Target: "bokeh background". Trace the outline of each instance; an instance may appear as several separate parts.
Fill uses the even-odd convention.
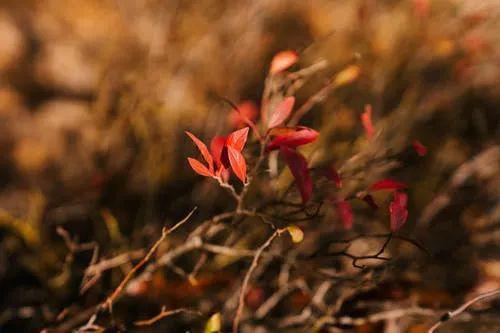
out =
[[[104,258],[127,251],[147,248],[157,239],[162,225],[175,223],[195,206],[199,207],[193,224],[228,208],[228,197],[213,184],[190,171],[185,158],[193,155],[193,148],[183,132],[188,129],[205,139],[231,129],[230,108],[220,97],[239,103],[248,99],[259,104],[270,61],[276,52],[289,49],[299,52],[298,70],[322,61],[328,65],[310,77],[296,95],[299,106],[323,86],[326,80],[350,64],[362,70],[358,80],[336,90],[308,113],[303,122],[321,132],[319,161],[344,161],[360,151],[389,150],[397,154],[398,163],[389,162],[371,176],[387,171],[410,185],[410,220],[404,232],[424,245],[433,255],[431,259],[410,249],[393,249],[404,257],[381,289],[364,296],[367,302],[417,300],[420,305],[440,309],[458,305],[467,295],[500,287],[500,141],[500,3],[496,0],[382,0],[288,1],[78,0],[2,0],[0,6],[0,332],[33,332],[50,327],[55,329],[96,303],[119,282],[131,265],[107,273],[89,292],[79,295],[80,280],[92,254],[88,250],[70,256],[58,226],[80,243],[95,242]],[[116,321],[126,323],[154,314],[159,305],[199,305],[213,312],[212,302],[221,302],[241,280],[240,270],[249,263],[206,272],[201,286],[194,286],[168,271],[152,290],[126,301]],[[372,104],[374,123],[384,129],[375,146],[367,147],[359,117],[365,104]],[[191,318],[148,328],[142,331],[201,329],[203,321]],[[362,217],[356,218],[357,231],[383,231],[383,216]],[[464,331],[498,329],[498,308]],[[297,294],[276,316],[300,312],[304,298]],[[360,332],[388,332],[386,322],[342,329]],[[408,145],[417,138],[430,150],[424,158],[417,157]],[[424,332],[423,325],[409,322],[394,331]],[[371,163],[362,159],[356,171]],[[332,229],[340,222],[330,215]],[[249,242],[248,247],[255,248],[259,242]],[[67,308],[69,315],[59,316]]]

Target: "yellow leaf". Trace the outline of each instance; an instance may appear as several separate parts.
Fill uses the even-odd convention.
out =
[[[337,74],[333,79],[333,86],[336,87],[342,86],[350,83],[356,80],[359,76],[361,72],[361,68],[359,66],[355,65],[351,65],[346,68]]]
[[[299,243],[303,240],[304,236],[304,234],[302,230],[296,226],[288,226],[287,229],[294,243]]]
[[[207,322],[205,328],[204,333],[216,333],[221,331],[221,317],[220,313],[214,313]]]

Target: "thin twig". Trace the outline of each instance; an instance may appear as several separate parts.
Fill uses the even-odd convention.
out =
[[[168,235],[189,220],[197,208],[195,207],[187,216],[172,227],[168,228],[164,227],[162,230],[162,234],[161,236],[150,249],[144,258],[137,264],[131,269],[119,285],[107,298],[101,305],[101,308],[111,311],[113,303],[120,295],[128,283],[132,278],[136,272],[146,264],[151,258],[155,252],[158,247],[165,238]]]
[[[182,313],[188,313],[195,314],[201,316],[202,316],[202,313],[198,311],[190,309],[185,308],[181,308],[172,310],[168,310],[167,311],[166,306],[163,306],[160,312],[152,318],[143,320],[136,321],[135,320],[134,325],[139,326],[149,326],[159,321],[164,318],[177,314]]]
[[[428,333],[433,333],[439,327],[444,323],[459,315],[472,305],[482,300],[499,295],[500,293],[500,289],[497,289],[481,294],[466,302],[459,307],[455,310],[446,313],[441,317],[439,321],[434,324],[428,331]]]
[[[250,279],[253,272],[256,268],[259,260],[264,250],[268,248],[271,244],[273,240],[283,232],[284,232],[284,229],[278,229],[269,237],[265,243],[256,250],[255,254],[250,267],[245,276],[240,290],[239,297],[238,305],[235,316],[233,321],[232,332],[237,333],[244,307],[244,300]]]
[[[392,319],[396,319],[408,316],[431,316],[435,315],[435,311],[431,309],[427,309],[418,307],[410,307],[412,308],[401,309],[397,309],[389,310],[377,313],[371,314],[365,317],[361,317],[357,318],[345,316],[339,317],[338,318],[332,317],[326,320],[325,320],[324,324],[333,325],[346,325],[357,326],[364,325],[370,323],[378,322]]]

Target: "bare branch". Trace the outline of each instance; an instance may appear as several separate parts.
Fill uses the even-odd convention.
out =
[[[160,312],[152,318],[143,320],[136,321],[135,320],[134,325],[139,326],[148,326],[152,325],[160,320],[173,315],[181,313],[186,313],[195,314],[201,316],[202,316],[202,313],[198,311],[190,309],[185,308],[181,308],[172,310],[168,310],[167,311],[166,306],[163,306]]]
[[[151,258],[155,252],[158,247],[165,238],[168,235],[189,220],[197,208],[195,207],[187,216],[172,227],[168,228],[164,227],[162,230],[162,234],[161,236],[150,249],[144,258],[131,269],[119,285],[107,298],[101,305],[101,308],[111,311],[113,303],[120,295],[128,283],[132,278],[136,272],[146,264]]]
[[[278,229],[272,234],[262,246],[258,248],[255,254],[250,267],[245,276],[240,290],[239,297],[238,305],[235,316],[233,322],[232,332],[237,333],[244,307],[244,300],[250,279],[253,272],[258,265],[258,261],[262,254],[264,250],[268,248],[271,244],[273,240],[283,232],[286,230],[282,229]]]
[[[466,302],[456,309],[452,311],[446,313],[441,317],[439,321],[434,324],[428,331],[428,333],[432,333],[445,322],[449,321],[462,313],[467,310],[467,308],[476,303],[485,299],[500,295],[500,289],[496,289],[482,294],[481,294]]]

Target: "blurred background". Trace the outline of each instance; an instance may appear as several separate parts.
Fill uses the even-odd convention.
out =
[[[84,323],[86,318],[67,323],[93,305],[117,285],[131,264],[106,273],[96,285],[82,295],[79,285],[93,251],[69,251],[71,242],[99,245],[99,256],[110,258],[126,251],[148,248],[157,238],[162,225],[175,223],[197,205],[198,209],[190,230],[203,219],[229,208],[228,198],[215,184],[192,173],[184,159],[195,152],[183,132],[188,129],[203,139],[234,129],[230,108],[220,97],[239,103],[247,100],[259,105],[270,61],[276,52],[290,49],[300,53],[296,69],[323,63],[296,94],[298,106],[320,89],[331,76],[353,63],[361,69],[356,81],[337,89],[307,114],[303,123],[321,132],[320,151],[315,163],[344,161],[367,148],[359,118],[365,104],[372,104],[374,123],[384,129],[375,148],[389,150],[399,160],[382,168],[410,185],[410,220],[404,232],[421,243],[433,255],[431,259],[407,249],[395,249],[404,256],[384,287],[391,295],[375,291],[364,298],[378,301],[418,299],[419,305],[438,308],[455,306],[467,295],[500,287],[500,125],[500,3],[496,0],[387,0],[243,1],[123,0],[2,0],[0,10],[0,332],[35,332],[48,327],[64,332]],[[200,306],[210,312],[231,293],[228,286],[237,287],[245,263],[212,270],[201,277],[202,283],[194,287],[171,272],[164,273],[152,292],[145,291],[118,309],[117,322],[126,323],[155,314],[159,304]],[[199,331],[204,321],[192,318],[147,328],[141,331]],[[364,210],[356,221],[358,232],[383,230],[385,216],[365,217]],[[304,297],[295,294],[294,301],[281,307],[275,317],[300,312]],[[498,322],[498,310],[466,332],[491,330]],[[387,325],[344,326],[345,331],[383,332]],[[408,147],[413,140],[420,140],[430,152],[422,159]],[[395,331],[425,332],[421,325],[409,323]],[[330,216],[329,224],[333,228],[340,223]],[[180,242],[188,231],[172,238]],[[255,248],[260,242],[247,242],[248,248]],[[267,296],[272,292],[255,289]]]

